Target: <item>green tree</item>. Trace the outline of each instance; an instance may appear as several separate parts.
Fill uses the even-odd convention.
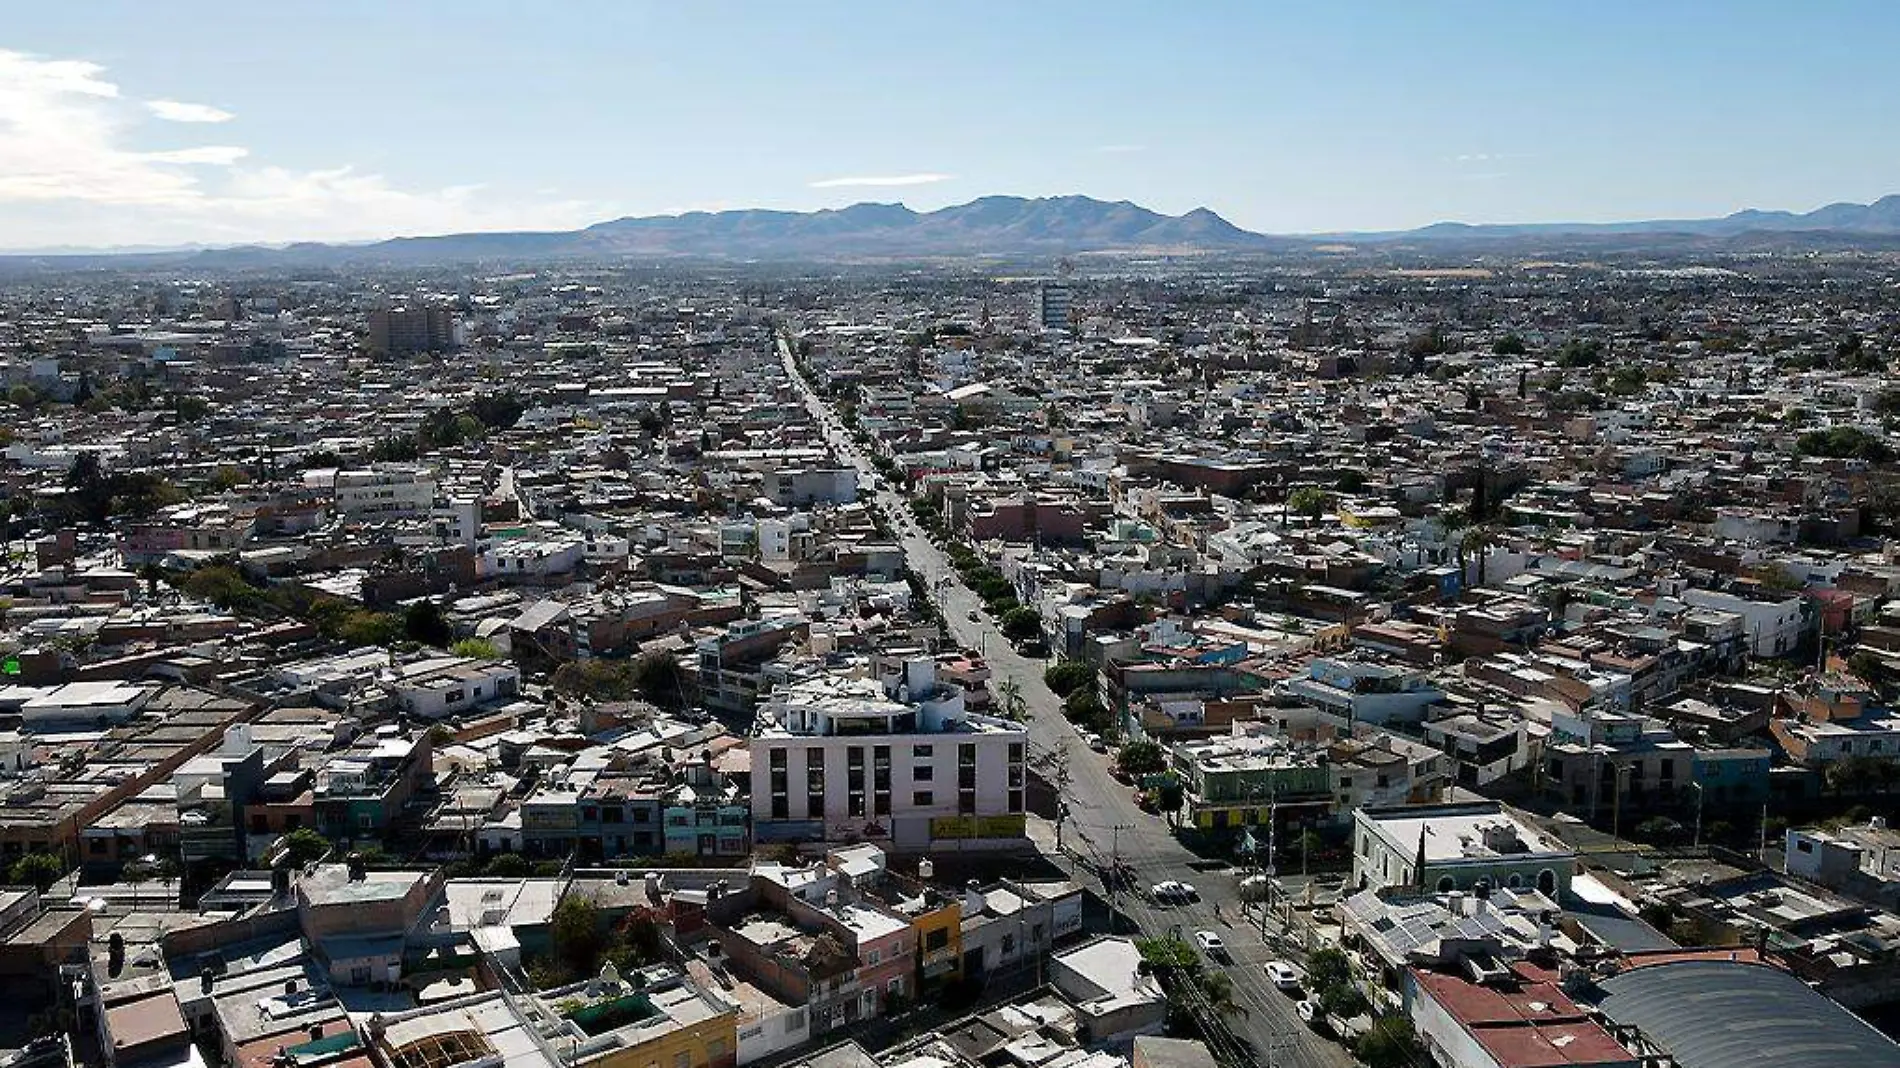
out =
[[[1171,826],[1177,823],[1180,811],[1185,803],[1185,790],[1181,783],[1170,777],[1155,789],[1154,794],[1156,809],[1166,816]]]
[[[1358,1038],[1354,1045],[1354,1054],[1370,1068],[1410,1068],[1428,1061],[1410,1021],[1405,1015],[1396,1013],[1379,1016],[1367,1032]]]
[[[343,617],[337,629],[338,638],[353,647],[393,645],[401,639],[403,633],[402,624],[394,614],[362,610],[350,612]]]
[[[504,392],[479,394],[469,405],[469,413],[488,429],[508,429],[516,425],[528,406],[513,390]]]
[[[1309,988],[1315,991],[1328,986],[1352,982],[1352,975],[1350,961],[1343,951],[1329,946],[1314,952],[1307,960],[1306,977]]]
[[[600,909],[592,900],[570,894],[557,905],[552,915],[551,936],[555,955],[573,976],[591,976],[598,968],[606,943]]]
[[[1594,340],[1571,338],[1564,342],[1557,352],[1557,365],[1562,368],[1595,367],[1601,362],[1602,352],[1601,344]]]
[[[1117,757],[1118,766],[1122,772],[1132,777],[1143,776],[1160,772],[1165,768],[1165,754],[1159,745],[1152,740],[1133,741],[1121,748]]]
[[[1328,501],[1328,495],[1318,487],[1304,486],[1293,490],[1286,499],[1285,506],[1288,512],[1304,516],[1315,521],[1319,519]]]
[[[1796,451],[1805,455],[1831,458],[1858,459],[1873,463],[1884,463],[1892,458],[1892,452],[1883,440],[1860,428],[1849,426],[1837,426],[1803,433],[1796,441]]]
[[[1371,1007],[1368,999],[1354,982],[1342,982],[1314,991],[1323,1011],[1329,1015],[1344,1019],[1350,1019],[1366,1012]]]
[[[638,689],[631,662],[622,660],[587,659],[563,663],[554,672],[549,685],[555,692],[566,696],[585,697],[600,701],[615,701],[630,700],[638,696]]]
[[[31,886],[43,894],[66,873],[66,866],[58,857],[42,852],[25,854],[8,869],[8,881],[15,885]]]
[[[1044,683],[1058,696],[1066,697],[1082,687],[1092,685],[1097,671],[1091,666],[1081,661],[1063,659],[1044,670]]]
[[[1091,688],[1083,688],[1071,692],[1064,702],[1064,716],[1083,728],[1099,730],[1107,723],[1107,710]]]
[[[1492,346],[1492,352],[1497,355],[1521,356],[1527,353],[1528,349],[1523,339],[1515,333],[1506,333],[1495,340]]]
[[[497,854],[487,863],[483,871],[486,876],[500,878],[525,878],[529,876],[532,869],[530,862],[518,853],[509,852]]]
[[[1025,606],[1019,606],[1004,613],[1001,619],[1001,629],[1004,636],[1012,641],[1026,641],[1041,636],[1041,621],[1039,613],[1033,608]]]
[[[450,645],[449,649],[454,655],[473,659],[493,660],[501,659],[501,654],[497,646],[490,640],[476,637],[459,639]]]
[[[995,694],[1000,712],[1007,718],[1018,721],[1025,719],[1027,714],[1027,703],[1024,697],[1021,685],[1013,678],[1006,678],[995,687]]]
[[[422,644],[439,647],[446,646],[452,638],[452,631],[440,604],[431,598],[424,598],[409,605],[404,612],[403,629],[407,637]]]
[[[331,850],[331,843],[316,831],[310,828],[300,828],[290,832],[283,837],[284,859],[293,867],[302,867],[313,861],[318,860]]]
[[[1181,939],[1172,937],[1149,937],[1135,939],[1135,945],[1140,959],[1153,971],[1165,971],[1173,969],[1198,969],[1200,965],[1199,955],[1190,944]]]
[[[1206,971],[1197,976],[1202,998],[1221,1017],[1247,1014],[1247,1009],[1236,1000],[1234,983],[1228,974],[1220,971]]]

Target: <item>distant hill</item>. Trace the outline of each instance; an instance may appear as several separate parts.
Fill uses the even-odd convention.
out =
[[[756,209],[620,218],[569,232],[478,233],[406,238],[352,246],[302,245],[281,249],[230,249],[199,253],[194,262],[209,266],[272,259],[300,266],[354,262],[422,263],[460,260],[661,257],[789,260],[1039,254],[1153,250],[1204,251],[1271,248],[1277,241],[1242,230],[1204,208],[1179,216],[1164,215],[1126,201],[1106,202],[1083,196],[1036,198],[996,196],[930,212],[917,212],[900,204],[865,203],[807,213]]]
[[[1362,240],[1461,240],[1561,235],[1676,235],[1724,238],[1766,234],[1802,234],[1856,236],[1900,236],[1900,195],[1888,195],[1870,204],[1834,203],[1807,213],[1747,209],[1719,218],[1680,220],[1655,220],[1600,223],[1473,224],[1446,221],[1414,230],[1371,234],[1339,235]]]
[[[1341,242],[1378,247],[1410,246],[1421,251],[1464,243],[1493,248],[1506,241],[1526,248],[1563,242],[1598,247],[1773,249],[1900,246],[1900,194],[1867,204],[1837,203],[1806,213],[1747,209],[1721,218],[1595,223],[1471,224],[1450,221],[1408,231],[1270,236],[1243,230],[1205,207],[1172,217],[1127,201],[1107,202],[1084,196],[1037,198],[991,196],[929,212],[917,212],[901,204],[865,203],[807,213],[758,209],[614,219],[574,231],[478,233],[409,237],[359,244],[307,243],[210,249],[67,251],[0,256],[0,270],[21,271],[115,267],[235,269],[319,268],[368,265],[656,258],[788,261],[1062,255],[1097,252],[1298,253]]]

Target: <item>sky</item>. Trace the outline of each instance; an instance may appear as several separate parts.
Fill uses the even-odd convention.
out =
[[[1440,221],[1509,222],[1705,217],[1749,207],[1798,210],[1900,192],[1900,4],[1890,0],[1598,0],[1559,2],[970,0],[966,2],[506,2],[478,0],[15,3],[0,24],[0,249],[361,239],[474,230],[571,228],[619,216],[749,207],[809,210],[875,199],[926,210],[993,194],[1098,196],[1176,213],[1205,205],[1247,229],[1282,233],[1399,229]]]

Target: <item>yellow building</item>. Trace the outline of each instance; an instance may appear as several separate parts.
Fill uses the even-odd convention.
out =
[[[737,1010],[704,993],[670,967],[643,969],[644,980],[625,981],[607,969],[598,979],[526,997],[493,991],[398,1015],[373,1017],[364,1032],[376,1060],[387,1068],[450,1068],[499,1057],[499,1050],[519,1048],[523,1037],[537,1046],[550,1068],[681,1068],[734,1068],[737,1056]]]
[[[960,980],[962,975],[961,904],[954,895],[940,895],[940,901],[931,901],[927,896],[920,904],[919,911],[910,916],[918,964],[918,990],[922,991]]]
[[[631,983],[596,981],[550,991],[542,996],[543,1005],[564,1020],[568,1033],[554,1044],[571,1046],[565,1065],[602,1068],[732,1068],[737,1059],[737,1009],[715,1000],[686,981],[636,990]]]

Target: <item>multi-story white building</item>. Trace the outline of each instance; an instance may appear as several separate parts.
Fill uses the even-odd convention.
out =
[[[1795,651],[1807,625],[1801,596],[1790,594],[1776,600],[1755,600],[1723,592],[1692,588],[1681,592],[1680,599],[1691,606],[1731,613],[1742,617],[1745,642],[1754,656],[1768,658],[1784,656]]]
[[[308,472],[305,484],[321,489],[325,480],[334,494],[336,511],[341,516],[354,519],[412,515],[431,512],[437,492],[437,481],[433,473],[424,467],[407,465],[378,465],[372,468]]]
[[[921,657],[855,674],[822,674],[796,679],[779,687],[760,708],[752,742],[754,841],[877,841],[898,852],[989,847],[1020,843],[1024,835],[1026,731],[1019,723],[967,711],[961,689],[938,682],[933,660]]]

